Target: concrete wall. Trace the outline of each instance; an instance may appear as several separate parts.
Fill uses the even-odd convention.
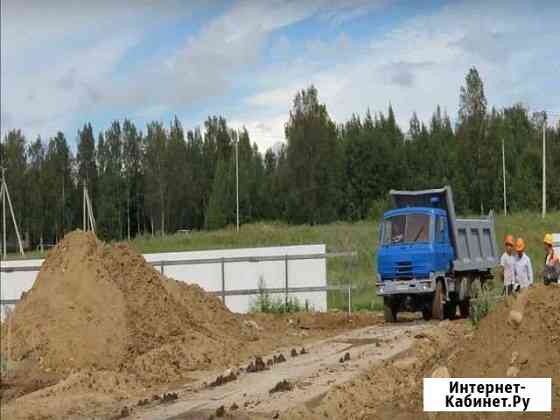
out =
[[[261,280],[266,288],[283,288],[285,284],[285,261],[264,261],[260,262],[238,262],[224,263],[225,290],[257,289]],[[148,254],[143,255],[148,262],[162,261],[210,259],[217,258],[279,256],[291,256],[326,253],[325,245],[303,245],[297,246],[253,248]],[[221,263],[214,264],[201,264],[164,266],[165,275],[181,281],[198,284],[207,291],[222,291]],[[326,286],[326,259],[309,259],[305,260],[288,260],[289,287]],[[30,290],[38,272],[2,272],[0,282],[1,300],[19,299],[22,292]],[[302,303],[308,302],[309,306],[319,311],[327,310],[327,295],[324,291],[292,294]],[[234,312],[247,312],[256,296],[226,296],[226,305]],[[2,261],[2,267],[12,267],[34,266],[39,270],[43,260],[34,260]]]

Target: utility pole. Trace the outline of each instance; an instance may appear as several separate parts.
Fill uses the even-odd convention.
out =
[[[505,149],[505,141],[503,137],[502,139],[502,153],[503,175],[503,199],[504,215],[507,216],[507,201],[506,182],[506,170]]]
[[[87,210],[86,207],[86,184],[84,180],[83,187],[83,192],[82,196],[83,202],[83,230],[84,232],[87,231],[86,220],[86,214]]]
[[[95,232],[95,220],[92,207],[86,182],[84,180],[83,187],[83,228],[84,232],[91,229],[94,234]]]
[[[239,232],[239,186],[238,155],[238,151],[239,137],[238,135],[235,144],[235,150],[236,172],[236,231]]]
[[[4,194],[4,184],[5,172],[5,168],[1,168],[2,174],[1,184],[0,191],[0,198],[2,202],[2,215],[3,237],[2,248],[3,252],[3,258],[5,261],[7,257],[6,240],[6,208]]]
[[[547,112],[543,111],[543,149],[542,184],[542,218],[545,218],[546,214],[546,134],[547,122],[546,113]]]
[[[19,247],[20,254],[24,257],[24,252],[22,243],[11,200],[8,189],[7,183],[5,178],[5,174],[6,168],[1,167],[1,171],[2,175],[1,179],[0,196],[2,203],[3,214],[2,218],[3,232],[3,258],[6,259],[7,257],[6,230],[6,202],[7,200],[12,220],[16,237]]]

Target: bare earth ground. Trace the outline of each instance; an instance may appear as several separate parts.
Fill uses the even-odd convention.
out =
[[[283,354],[288,361],[274,365],[267,370],[253,373],[241,372],[236,380],[217,387],[207,387],[219,372],[202,378],[198,381],[177,390],[179,399],[175,403],[167,405],[155,404],[151,407],[135,410],[133,419],[193,419],[208,418],[217,413],[222,405],[230,418],[272,418],[287,409],[303,404],[314,406],[326,393],[330,387],[341,384],[366,371],[383,360],[388,360],[410,349],[415,336],[427,328],[428,324],[411,322],[388,326],[372,326],[354,330],[312,343],[305,347],[306,353],[292,357],[289,347],[280,348],[263,359],[271,359],[274,355]],[[289,391],[269,393],[280,381],[287,381],[293,388]],[[301,353],[301,347],[297,347],[296,351]]]
[[[171,391],[179,390],[180,397],[198,394],[194,391],[204,387],[227,368],[245,367],[254,356],[262,356],[266,362],[268,354],[284,354],[287,362],[267,371],[253,374],[240,375],[239,380],[211,390],[212,398],[229,389],[232,385],[248,378],[250,383],[257,383],[271,373],[276,374],[276,369],[292,366],[327,353],[311,350],[322,346],[317,342],[326,344],[325,339],[349,331],[372,328],[383,323],[382,314],[362,312],[353,314],[350,318],[346,313],[305,313],[282,315],[261,314],[237,315],[238,321],[253,331],[243,351],[226,359],[234,363],[224,365],[220,359],[210,362],[206,368],[190,370],[178,381],[150,386],[140,382],[134,375],[106,370],[86,369],[75,372],[64,379],[35,365],[23,366],[20,361],[16,375],[4,376],[0,385],[1,419],[21,419],[34,418],[41,419],[64,418],[113,418],[127,405],[136,414],[138,401]],[[298,354],[303,346],[310,352],[299,359],[290,357],[290,349],[297,348]],[[338,343],[335,348],[345,349],[350,344]]]

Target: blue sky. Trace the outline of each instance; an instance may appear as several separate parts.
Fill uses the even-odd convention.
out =
[[[438,104],[454,118],[457,112],[459,90],[469,66],[476,66],[484,79],[489,104],[499,107],[521,102],[530,109],[560,111],[560,2],[542,1],[537,8],[525,1],[453,1],[355,0],[247,1],[205,2],[172,0],[73,1],[1,0],[1,36],[1,114],[2,134],[12,128],[21,128],[30,140],[39,135],[46,139],[60,129],[74,142],[78,128],[89,120],[96,131],[107,128],[112,120],[127,117],[143,128],[147,121],[160,120],[167,123],[177,114],[187,130],[203,123],[207,115],[224,115],[236,129],[245,125],[261,150],[283,140],[283,129],[295,91],[314,83],[334,120],[342,123],[354,112],[385,111],[390,102],[404,131],[413,112],[427,120]]]

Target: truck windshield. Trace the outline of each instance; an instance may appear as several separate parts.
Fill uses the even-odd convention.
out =
[[[390,217],[383,222],[383,244],[409,243],[427,241],[429,240],[429,232],[430,216],[423,214],[409,214]]]

